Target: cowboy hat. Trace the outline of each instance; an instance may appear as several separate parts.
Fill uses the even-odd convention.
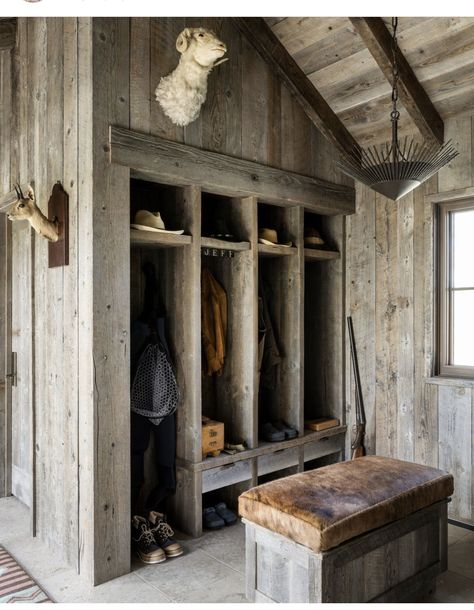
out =
[[[319,247],[324,245],[324,241],[321,236],[318,230],[311,227],[305,228],[304,243],[306,247]]]
[[[179,234],[183,234],[185,230],[167,230],[159,212],[153,212],[146,210],[139,210],[135,215],[134,222],[130,226],[135,229],[147,231],[152,231]]]
[[[276,230],[267,228],[263,228],[259,230],[258,239],[259,243],[267,245],[278,245],[286,247],[290,247],[293,245],[291,241],[284,243],[278,243],[278,234]]]

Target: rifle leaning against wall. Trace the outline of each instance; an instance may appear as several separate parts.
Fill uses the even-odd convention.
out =
[[[355,383],[356,422],[355,429],[355,437],[351,446],[352,452],[352,459],[358,458],[364,456],[366,452],[364,445],[364,441],[366,429],[366,420],[362,394],[359,370],[352,320],[350,315],[347,318],[349,333],[351,352],[351,357],[353,366]]]

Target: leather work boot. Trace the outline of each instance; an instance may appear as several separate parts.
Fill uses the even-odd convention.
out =
[[[151,531],[155,541],[162,549],[166,555],[166,557],[176,557],[182,555],[184,551],[181,545],[172,538],[174,534],[173,530],[166,521],[164,514],[154,511],[150,511],[149,515],[150,531]]]
[[[166,560],[166,555],[164,551],[155,541],[154,535],[150,530],[149,524],[146,519],[140,516],[134,516],[132,519],[132,541],[136,551],[141,561],[147,564],[153,564],[160,563]]]

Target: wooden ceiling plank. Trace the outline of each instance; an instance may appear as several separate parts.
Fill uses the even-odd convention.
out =
[[[397,59],[399,71],[399,95],[401,100],[420,132],[426,140],[439,143],[444,143],[444,124],[442,119],[408,63],[402,53],[398,50]],[[353,17],[351,21],[388,80],[392,78],[391,47],[391,35],[381,18],[375,17]]]
[[[5,50],[12,49],[15,45],[16,36],[16,32],[17,18],[0,18],[0,50]]]
[[[288,88],[294,97],[300,104],[307,115],[319,130],[344,154],[349,154],[358,144],[324,99],[310,82],[283,45],[262,18],[248,18],[234,17],[234,21],[262,57]]]
[[[474,18],[449,18],[427,19],[424,24],[419,24],[407,29],[399,37],[399,45],[408,62],[433,102],[435,102],[425,82],[473,61],[474,51]],[[315,86],[337,114],[390,92],[390,86],[366,48],[323,69],[307,75]]]
[[[352,56],[357,52],[365,48],[361,39],[355,31],[348,19],[347,22],[336,28],[327,36],[319,40],[314,42],[296,53],[293,53],[293,57],[305,74],[310,74],[333,64],[341,59]]]
[[[286,19],[274,25],[272,29],[274,33],[290,54],[300,51],[311,44],[320,40],[345,23],[346,17],[288,17]]]

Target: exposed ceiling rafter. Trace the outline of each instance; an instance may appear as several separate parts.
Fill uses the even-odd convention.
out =
[[[400,100],[422,135],[427,141],[442,144],[444,140],[444,122],[434,106],[426,92],[418,80],[402,52],[398,48],[397,60],[399,75],[398,88]],[[351,17],[350,20],[371,54],[390,83],[392,79],[392,37],[381,17]]]
[[[234,21],[239,28],[270,67],[285,84],[306,113],[309,118],[323,135],[337,147],[343,154],[348,155],[358,146],[356,141],[328,104],[317,90],[266,23],[263,18],[251,18],[235,17]]]

